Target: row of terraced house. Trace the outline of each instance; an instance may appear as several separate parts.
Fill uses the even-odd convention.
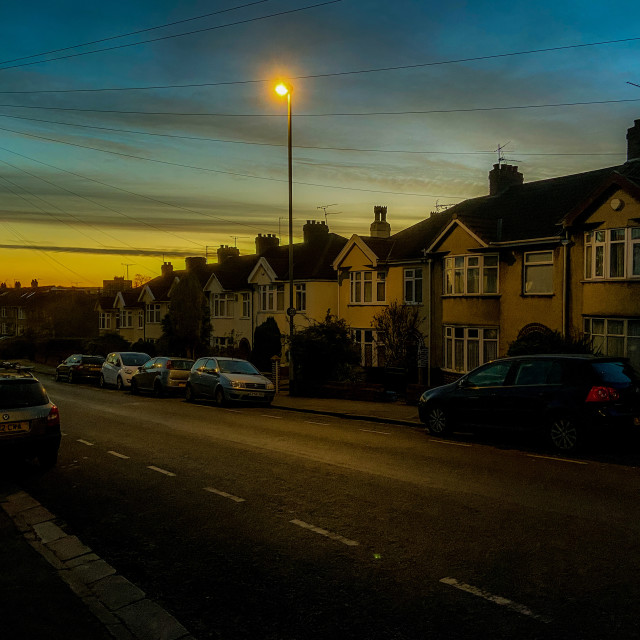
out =
[[[375,207],[369,235],[354,235],[348,239],[330,232],[325,222],[307,221],[303,228],[303,242],[293,245],[293,271],[296,329],[324,319],[328,311],[347,321],[361,350],[363,366],[383,365],[385,353],[372,327],[372,317],[394,301],[419,308],[422,355],[429,360],[427,372],[452,377],[506,353],[510,343],[531,331],[558,331],[567,336],[587,336],[601,353],[628,356],[640,370],[640,119],[627,132],[627,162],[617,166],[528,183],[516,166],[499,163],[489,172],[489,194],[464,201],[393,234],[385,207]],[[255,329],[269,316],[275,318],[284,336],[288,334],[289,287],[288,246],[281,246],[276,235],[258,235],[254,255],[240,255],[236,247],[220,246],[216,263],[208,264],[205,257],[186,258],[186,270],[175,270],[169,262],[162,265],[162,275],[139,287],[99,298],[100,332],[116,331],[130,341],[158,339],[162,334],[161,320],[168,310],[174,285],[188,271],[197,273],[210,307],[213,349],[235,346],[239,353],[250,353]]]

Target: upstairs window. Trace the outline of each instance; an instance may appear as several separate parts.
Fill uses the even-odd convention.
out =
[[[640,277],[640,227],[630,227],[626,228],[610,229],[585,233],[585,279],[618,279]]]
[[[284,311],[284,284],[271,284],[269,285],[261,285],[259,290],[260,294],[260,311]]]
[[[155,324],[159,324],[161,321],[161,304],[148,304],[146,308],[147,318],[147,323]]]
[[[212,295],[211,305],[212,307],[212,317],[219,318],[229,318],[233,317],[233,308],[234,294],[226,293],[217,293]]]
[[[129,310],[123,310],[121,313],[121,328],[133,328],[133,312]]]
[[[357,304],[367,304],[384,302],[386,298],[386,272],[361,271],[350,272],[350,302]]]
[[[299,311],[306,311],[306,286],[305,282],[300,284],[295,284],[295,309]]]
[[[422,268],[417,268],[413,269],[404,269],[404,302],[407,304],[419,304],[423,302],[422,287]]]
[[[242,293],[242,318],[251,318],[251,293]]]
[[[444,259],[444,295],[473,295],[494,294],[498,293],[498,254],[488,255],[469,255],[448,257]]]
[[[532,295],[539,294],[553,294],[553,251],[542,251],[540,252],[532,252],[524,254],[524,274],[523,293]]]

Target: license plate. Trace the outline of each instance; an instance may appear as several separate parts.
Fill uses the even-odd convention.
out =
[[[640,417],[634,417],[633,420],[634,426],[636,426],[640,427]]]
[[[4,435],[18,433],[22,433],[29,432],[30,429],[28,420],[21,422],[16,422],[0,423],[0,435]]]
[[[253,392],[249,392],[249,396],[256,397],[263,397],[264,394],[261,392],[251,391]]]

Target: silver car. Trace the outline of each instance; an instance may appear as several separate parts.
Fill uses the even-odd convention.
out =
[[[190,370],[194,363],[193,360],[183,358],[155,357],[143,364],[131,378],[131,394],[136,395],[142,391],[152,391],[156,397],[160,398],[167,395],[184,393]]]
[[[245,360],[226,357],[204,357],[196,361],[190,372],[185,392],[186,399],[191,402],[199,398],[206,398],[215,400],[218,405],[222,406],[231,401],[240,401],[265,404],[271,404],[275,394],[275,387],[273,383],[256,369],[254,365]]]
[[[103,388],[106,386],[114,386],[119,390],[129,387],[132,375],[137,372],[138,368],[151,358],[148,354],[140,352],[111,352],[102,365],[99,381],[99,386]]]

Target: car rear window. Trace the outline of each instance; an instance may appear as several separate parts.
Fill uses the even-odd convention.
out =
[[[638,376],[628,363],[621,361],[613,361],[611,362],[601,362],[593,363],[592,367],[596,372],[598,379],[604,383],[625,385],[638,384]]]
[[[85,364],[101,364],[104,362],[104,358],[97,356],[90,356],[82,358],[82,362]]]
[[[2,410],[45,405],[49,402],[47,395],[39,381],[35,380],[5,380],[0,385],[0,409]]]
[[[190,370],[194,363],[192,360],[169,359],[172,369],[183,370]]]

